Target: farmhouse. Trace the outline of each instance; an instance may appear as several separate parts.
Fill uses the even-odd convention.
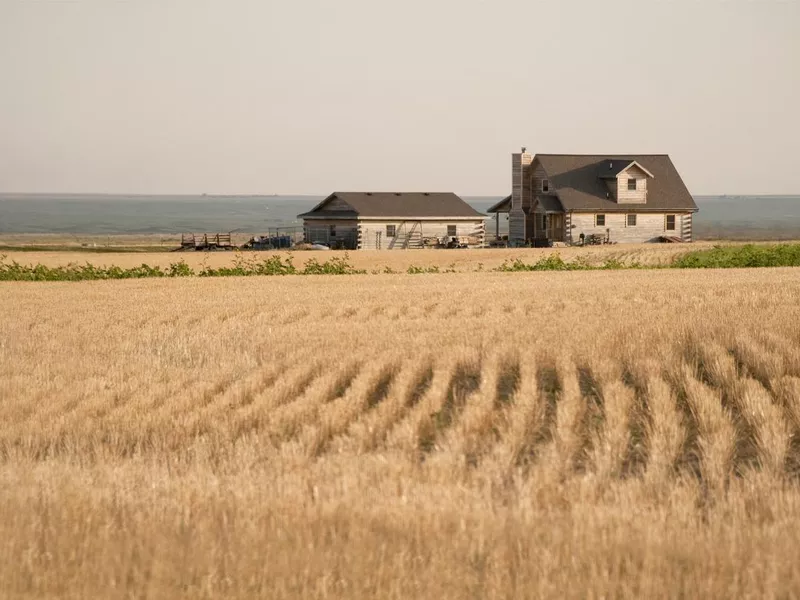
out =
[[[303,219],[305,241],[309,243],[321,243],[334,248],[353,249],[402,249],[443,246],[480,247],[484,244],[485,216],[475,210],[457,195],[450,193],[408,193],[334,192],[310,211],[297,216]]]
[[[512,194],[487,210],[498,215],[508,213],[510,245],[550,245],[555,242],[573,243],[692,241],[692,217],[698,208],[668,155],[588,155],[528,154],[523,147],[523,152],[512,154]]]

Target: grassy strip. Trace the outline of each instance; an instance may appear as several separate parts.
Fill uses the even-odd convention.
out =
[[[0,281],[66,281],[182,277],[263,276],[290,275],[340,275],[367,274],[366,270],[356,268],[348,262],[349,258],[346,253],[344,257],[333,257],[323,262],[311,257],[301,268],[294,265],[292,255],[285,258],[275,255],[265,259],[247,258],[237,254],[232,267],[211,268],[205,265],[197,272],[183,260],[171,264],[165,268],[143,264],[134,268],[108,267],[97,267],[87,263],[82,265],[74,263],[62,266],[24,265],[15,261],[7,262],[5,256],[0,256]],[[599,265],[590,264],[585,256],[566,263],[559,254],[551,254],[533,263],[526,263],[519,259],[507,261],[492,271],[501,272],[562,271],[612,270],[654,268],[730,268],[800,266],[800,244],[781,244],[766,246],[747,245],[731,247],[719,246],[706,250],[692,251],[678,257],[671,264],[663,266],[643,265],[637,262],[624,263],[612,257]],[[421,267],[411,265],[404,273],[411,274],[455,273],[454,264],[442,270],[439,266]],[[395,274],[400,273],[387,267],[381,270],[371,270],[372,274]],[[475,272],[483,272],[483,265],[479,264]]]
[[[711,249],[691,252],[676,258],[670,266],[676,268],[732,268],[800,266],[800,244],[753,245],[749,244],[741,246],[716,246]]]

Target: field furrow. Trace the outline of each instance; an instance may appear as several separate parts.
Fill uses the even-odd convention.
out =
[[[613,270],[577,272],[434,273],[0,283],[0,551],[0,588],[7,597],[330,598],[794,597],[800,581],[800,466],[800,269]],[[620,259],[658,261],[646,249],[603,250]],[[419,250],[403,260],[435,261],[433,255]]]

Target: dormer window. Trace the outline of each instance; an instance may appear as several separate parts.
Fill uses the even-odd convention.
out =
[[[628,190],[631,191],[636,191],[637,189],[637,180],[632,178],[628,178]]]
[[[549,180],[547,179],[543,179],[542,182],[542,191],[545,192],[549,192]]]

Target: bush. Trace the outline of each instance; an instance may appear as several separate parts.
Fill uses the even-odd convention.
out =
[[[524,263],[521,259],[516,259],[512,262],[505,261],[495,270],[502,272],[543,271],[561,271],[584,270],[591,270],[594,268],[587,263],[586,259],[580,258],[573,262],[565,262],[558,253],[554,253],[540,259],[536,263],[530,264]]]
[[[733,268],[766,267],[800,266],[800,244],[756,245],[748,244],[741,246],[716,246],[708,250],[701,250],[690,252],[679,257],[671,264],[672,268]]]
[[[308,260],[302,270],[296,269],[291,256],[284,259],[278,254],[262,260],[246,259],[239,255],[234,260],[233,266],[227,267],[212,268],[204,264],[198,273],[182,260],[171,264],[166,269],[145,264],[127,269],[116,266],[104,267],[97,267],[91,264],[79,265],[72,263],[64,266],[50,267],[43,265],[22,265],[16,261],[6,262],[6,256],[0,256],[0,280],[11,281],[71,281],[143,278],[184,277],[196,276],[205,277],[243,276],[311,275],[323,274],[338,275],[363,274],[367,271],[357,269],[348,262],[348,255],[341,257],[334,257],[321,263],[315,259]]]

